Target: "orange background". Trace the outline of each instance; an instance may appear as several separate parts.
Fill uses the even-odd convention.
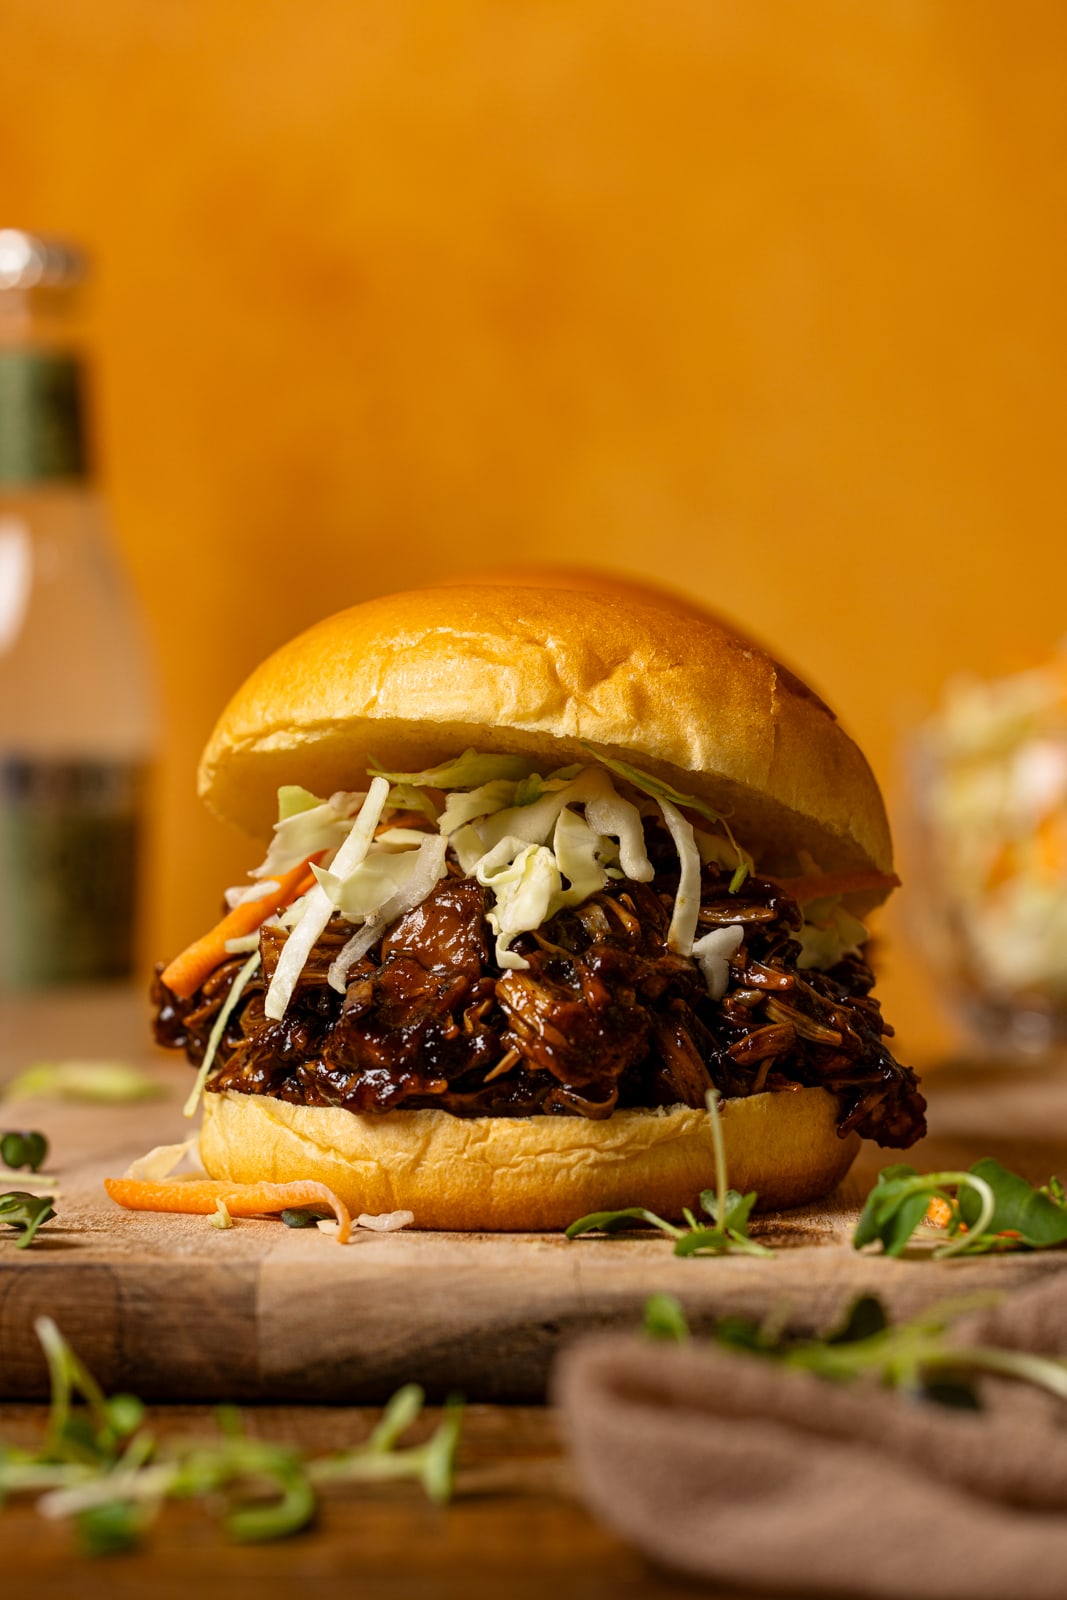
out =
[[[155,634],[165,723],[148,945],[162,955],[196,932],[250,857],[244,843],[201,813],[192,788],[196,757],[223,699],[264,651],[329,609],[433,575],[510,559],[609,564],[680,587],[732,614],[808,672],[891,783],[900,737],[956,667],[997,670],[1041,657],[1065,629],[1063,390],[1067,359],[1067,14],[1060,0],[803,0],[532,0],[307,0],[299,7],[230,0],[6,0],[0,25],[0,199],[6,222],[79,236],[97,257],[98,409],[114,524]],[[903,891],[882,992],[909,1049],[926,1054],[944,1040],[907,941]]]

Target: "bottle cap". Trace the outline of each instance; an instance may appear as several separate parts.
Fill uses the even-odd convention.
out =
[[[15,229],[0,229],[0,290],[73,287],[84,279],[87,269],[87,261],[83,251],[67,242]]]
[[[53,480],[80,480],[86,472],[78,353],[71,345],[70,314],[74,305],[73,292],[86,276],[87,258],[77,246],[61,240],[20,230],[0,228],[0,407],[0,488],[22,487]]]

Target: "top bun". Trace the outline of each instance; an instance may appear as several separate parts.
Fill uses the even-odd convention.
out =
[[[359,787],[372,758],[391,770],[419,770],[472,747],[528,755],[552,768],[590,758],[582,743],[636,765],[727,813],[737,836],[767,873],[800,872],[799,851],[808,851],[824,871],[892,870],[891,840],[879,788],[861,752],[818,697],[764,651],[709,614],[666,606],[658,595],[489,584],[428,588],[379,598],[329,617],[278,650],[254,671],[223,712],[202,757],[199,792],[220,816],[262,836],[276,819],[276,788],[296,782],[320,794]],[[873,890],[850,898],[861,911],[885,897]]]
[[[507,563],[492,565],[454,576],[439,577],[426,587],[502,587],[576,591],[653,605],[686,615],[719,620],[699,601],[676,590],[645,580],[640,580],[611,569],[548,563]]]

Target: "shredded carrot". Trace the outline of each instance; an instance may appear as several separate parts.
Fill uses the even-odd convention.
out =
[[[795,878],[777,878],[773,880],[800,903],[849,893],[884,889],[888,890],[899,886],[901,881],[896,874],[858,870],[821,874],[816,874]]]
[[[924,1220],[929,1225],[940,1228],[947,1228],[953,1220],[953,1208],[943,1197],[935,1196],[929,1202]],[[1018,1239],[1022,1237],[1019,1231],[1010,1229],[998,1230],[994,1237],[1006,1239]],[[969,1231],[965,1223],[959,1222],[958,1233],[965,1234]]]
[[[227,959],[226,941],[246,936],[256,931],[267,918],[296,899],[314,885],[314,878],[309,869],[325,852],[319,852],[280,878],[278,892],[237,905],[206,934],[197,940],[171,962],[162,973],[162,981],[180,998],[189,999],[210,974]]]
[[[196,1179],[158,1182],[121,1178],[104,1179],[104,1186],[111,1199],[126,1209],[206,1215],[214,1213],[221,1199],[232,1216],[245,1217],[276,1213],[295,1207],[326,1206],[332,1211],[338,1222],[338,1242],[348,1243],[351,1232],[351,1216],[343,1201],[325,1184],[311,1180],[289,1182],[244,1184],[219,1180]]]

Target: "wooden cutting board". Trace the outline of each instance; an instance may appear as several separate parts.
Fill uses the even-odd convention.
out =
[[[868,1148],[841,1191],[821,1206],[762,1219],[757,1233],[782,1248],[771,1258],[675,1258],[660,1237],[567,1240],[558,1235],[361,1234],[348,1248],[313,1230],[288,1230],[278,1220],[240,1221],[224,1232],[201,1219],[122,1212],[108,1201],[101,1182],[153,1146],[187,1136],[180,1106],[189,1082],[185,1069],[159,1057],[146,1066],[160,1087],[158,1100],[117,1107],[0,1100],[0,1127],[39,1126],[53,1142],[49,1166],[62,1180],[58,1217],[22,1252],[5,1230],[0,1241],[0,1398],[30,1398],[46,1392],[45,1371],[32,1327],[37,1316],[51,1315],[107,1388],[129,1390],[149,1399],[377,1402],[402,1381],[417,1380],[435,1397],[455,1388],[474,1400],[530,1400],[542,1397],[553,1355],[563,1343],[592,1328],[638,1326],[646,1297],[656,1290],[677,1294],[695,1327],[727,1312],[759,1316],[783,1307],[794,1326],[810,1330],[829,1327],[856,1293],[874,1291],[899,1316],[949,1297],[1019,1289],[1067,1266],[1067,1253],[933,1262],[921,1254],[899,1262],[853,1251],[849,1243],[859,1204],[889,1154]],[[957,1068],[930,1076],[932,1136],[910,1157],[922,1168],[965,1165],[984,1154],[997,1155],[1036,1182],[1067,1166],[1067,1069]]]

